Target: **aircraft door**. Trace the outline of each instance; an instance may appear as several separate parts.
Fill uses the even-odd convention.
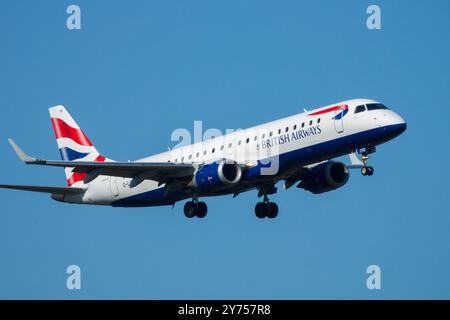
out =
[[[334,126],[337,133],[343,133],[344,131],[343,114],[343,110],[338,109],[340,110],[334,110]]]
[[[119,196],[118,180],[117,177],[113,176],[111,176],[110,179],[110,188],[111,194],[115,197]]]

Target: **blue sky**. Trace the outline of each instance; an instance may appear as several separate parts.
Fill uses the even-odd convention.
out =
[[[187,220],[182,213],[182,202],[172,207],[129,209],[66,205],[51,201],[47,195],[0,191],[0,298],[148,298],[152,299],[245,298],[345,298],[450,298],[450,227],[448,149],[450,106],[450,6],[448,1],[73,1],[0,1],[0,183],[65,185],[64,173],[60,169],[28,167],[19,162],[6,141],[11,136],[30,153],[55,160],[59,155],[46,109],[57,104],[65,105],[103,155],[118,160],[135,159],[171,148],[170,135],[175,128],[193,128],[193,120],[202,120],[204,128],[242,128],[301,112],[302,108],[311,108],[357,97],[377,98],[406,118],[408,129],[400,138],[379,147],[371,162],[377,172],[370,178],[353,171],[349,183],[339,190],[316,196],[294,188],[271,197],[281,209],[277,220],[257,220],[252,212],[257,199],[256,193],[207,199],[209,210],[206,220]],[[366,29],[366,9],[370,3],[381,6],[383,29],[375,31]],[[82,290],[69,291],[65,286],[67,265],[79,264],[82,274]],[[66,28],[66,7],[75,2],[82,11],[82,29],[70,31]],[[382,290],[366,289],[366,267],[373,264],[381,266]]]

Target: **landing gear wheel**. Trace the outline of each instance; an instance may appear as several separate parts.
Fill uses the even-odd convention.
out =
[[[368,171],[367,169],[368,168],[364,166],[364,167],[361,168],[361,174],[364,176],[366,176]]]
[[[276,203],[270,202],[260,202],[256,204],[255,209],[255,213],[256,217],[260,219],[268,217],[268,218],[272,219],[277,217],[278,213],[278,207]]]
[[[193,201],[189,201],[185,203],[184,208],[184,213],[187,218],[193,218],[196,214],[196,207]]]
[[[373,167],[369,166],[365,166],[361,168],[361,172],[363,176],[372,176],[374,172],[374,171]]]
[[[367,166],[367,162],[369,159],[369,154],[375,153],[376,149],[374,146],[371,146],[369,145],[365,147],[363,152],[362,155],[362,163],[363,165],[361,169],[361,172],[363,176],[372,176],[374,172],[374,171],[373,167],[369,166]]]
[[[267,204],[269,210],[268,211],[267,217],[271,219],[273,219],[277,217],[278,213],[278,207],[276,203],[272,202],[271,202]]]
[[[268,208],[267,204],[263,202],[260,202],[255,205],[255,214],[257,218],[261,219],[266,217],[267,216]]]
[[[207,206],[205,202],[198,202],[196,208],[196,216],[199,218],[204,218],[206,215],[208,210]]]

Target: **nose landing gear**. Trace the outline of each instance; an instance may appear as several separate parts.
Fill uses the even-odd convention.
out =
[[[367,162],[369,158],[369,154],[375,152],[375,148],[374,147],[372,148],[367,148],[362,152],[362,156],[361,158],[363,165],[363,167],[361,167],[361,174],[364,176],[372,176],[374,172],[374,168],[370,166],[367,166]]]
[[[374,172],[374,171],[373,167],[369,166],[365,166],[361,168],[361,172],[363,176],[372,176]]]

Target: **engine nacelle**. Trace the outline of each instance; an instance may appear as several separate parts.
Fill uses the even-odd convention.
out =
[[[308,169],[302,173],[304,175],[301,182],[297,187],[302,188],[315,194],[318,194],[334,190],[345,185],[349,178],[349,171],[347,167],[344,163],[340,162],[329,161],[314,167]]]
[[[190,185],[199,189],[203,190],[212,188],[217,187],[222,187],[228,185],[233,185],[239,182],[242,176],[242,169],[237,163],[224,160],[204,165],[198,169]]]

